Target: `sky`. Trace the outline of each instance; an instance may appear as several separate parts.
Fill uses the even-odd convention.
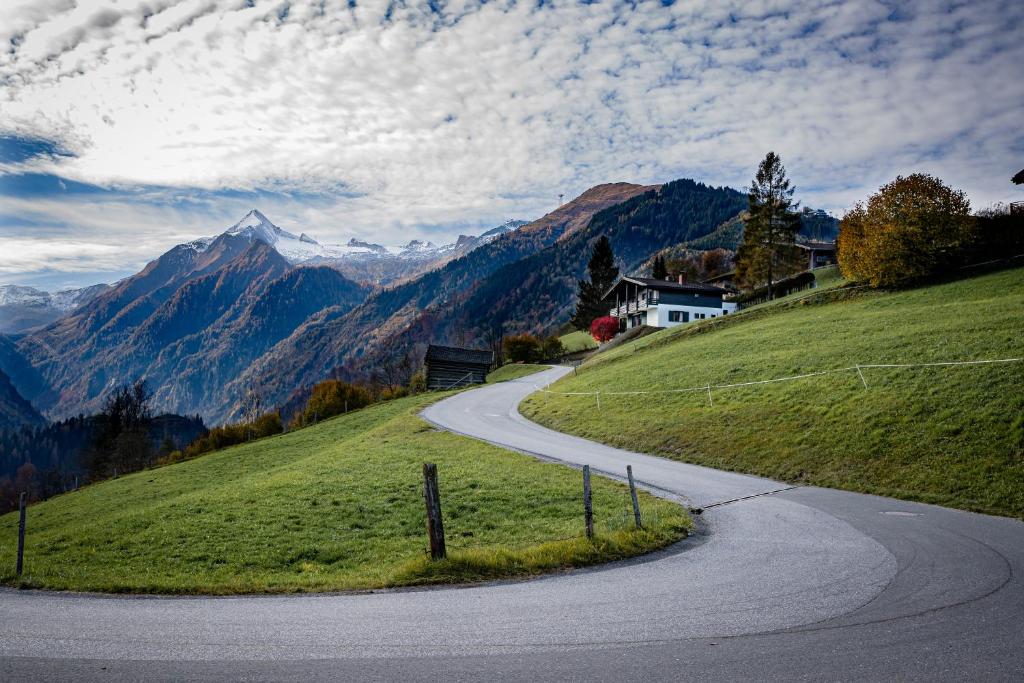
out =
[[[768,150],[780,153],[803,205],[840,213],[898,175],[926,171],[967,192],[975,209],[1024,197],[1008,179],[1024,166],[1024,2],[873,1],[510,2],[363,2],[359,0],[5,0],[0,6],[0,281],[57,289],[127,276],[176,243],[221,232],[255,206],[284,229],[336,244],[354,237],[391,245],[417,238],[443,242],[515,219],[534,219],[595,184],[622,181],[653,184],[683,177],[743,189]]]

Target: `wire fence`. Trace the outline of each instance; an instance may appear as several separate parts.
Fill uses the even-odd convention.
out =
[[[1018,363],[1024,362],[1024,358],[1010,358],[930,362],[924,363],[858,363],[850,366],[761,380],[721,384],[709,382],[703,385],[679,388],[631,390],[556,391],[534,384],[537,391],[544,394],[566,396],[592,396],[596,398],[598,409],[601,405],[601,396],[626,396],[706,392],[709,404],[713,406],[713,391],[778,383],[844,373],[856,373],[864,388],[868,389],[869,385],[863,371],[867,369],[902,369],[940,367],[971,366]]]
[[[494,550],[517,551],[548,543],[587,539],[584,522],[585,492],[582,488],[579,492],[540,498],[531,497],[529,491],[523,491],[523,495],[528,498],[513,508],[522,514],[507,517],[506,522],[522,540],[509,542],[508,537],[496,538],[507,533],[508,529],[496,528],[481,530],[468,519],[464,522],[460,517],[447,515],[444,521],[447,550],[451,551],[480,550]],[[600,491],[593,491],[592,508],[595,534],[636,530],[636,514],[633,507],[631,490],[627,485],[619,490],[610,490],[602,486]],[[643,528],[648,529],[659,529],[662,519],[657,506],[643,506],[642,511]],[[541,515],[545,521],[541,521],[531,512],[550,507],[558,508],[556,515]],[[570,533],[558,534],[558,527],[575,529]],[[428,558],[431,553],[430,547],[424,544],[423,551]]]

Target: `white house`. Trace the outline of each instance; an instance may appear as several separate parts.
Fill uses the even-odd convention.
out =
[[[694,321],[722,316],[736,311],[736,303],[722,301],[727,290],[713,285],[687,282],[680,277],[678,281],[645,278],[623,277],[618,280],[602,298],[611,305],[610,315],[625,321],[627,328],[643,325],[658,327],[669,327]]]

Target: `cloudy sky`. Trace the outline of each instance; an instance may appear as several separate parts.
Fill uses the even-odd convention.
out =
[[[804,204],[839,212],[900,173],[928,171],[967,191],[976,207],[1024,197],[1008,180],[1024,163],[1024,39],[1024,3],[1013,1],[801,2],[716,1],[656,2],[364,2],[360,0],[2,0],[0,21],[0,280],[52,288],[121,278],[177,242],[219,232],[256,205],[280,226],[334,243],[356,236],[392,245],[420,237],[440,241],[491,227],[508,218],[534,218],[598,182],[660,182],[683,176],[743,188],[768,149],[780,152]]]

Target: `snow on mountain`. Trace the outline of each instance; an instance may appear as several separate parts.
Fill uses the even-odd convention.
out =
[[[80,288],[62,290],[52,293],[50,296],[51,305],[62,312],[68,312],[74,310],[87,303],[109,289],[112,285],[104,284],[99,284]]]
[[[304,232],[296,235],[275,225],[257,209],[252,209],[246,216],[226,230],[225,234],[261,241],[271,246],[292,264],[311,263],[333,263],[353,260],[358,261],[377,259],[399,259],[418,262],[442,260],[453,255],[460,255],[497,237],[525,225],[525,221],[511,220],[476,237],[472,236],[460,236],[458,242],[438,246],[432,242],[415,239],[402,246],[386,246],[352,238],[345,245],[333,245],[323,244]],[[208,237],[191,242],[186,245],[203,252],[216,238]]]
[[[49,305],[50,299],[50,293],[29,286],[7,285],[0,285],[0,306],[11,306],[15,305],[26,306],[45,306]]]
[[[0,285],[0,333],[8,334],[21,333],[44,326],[87,303],[107,289],[110,285],[101,284],[83,288],[63,290],[51,293],[30,286]]]
[[[513,231],[529,223],[526,221],[512,219],[496,227],[481,234],[478,239],[483,239],[487,241],[490,241],[505,233]]]
[[[0,285],[0,306],[17,306],[46,307],[53,308],[63,313],[79,307],[107,289],[110,285],[101,284],[88,287],[62,290],[52,293],[29,286],[7,285]]]

